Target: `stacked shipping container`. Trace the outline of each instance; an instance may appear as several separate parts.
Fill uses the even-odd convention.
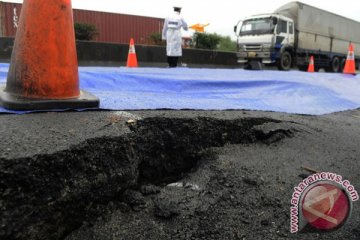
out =
[[[149,37],[152,33],[161,32],[164,23],[164,19],[158,18],[121,14],[75,9],[73,10],[74,22],[87,23],[95,25],[99,33],[95,41],[119,43],[129,43],[129,39],[133,37],[136,44],[146,44],[150,43]],[[0,37],[14,37],[15,35],[20,14],[22,4],[3,2],[0,1]]]

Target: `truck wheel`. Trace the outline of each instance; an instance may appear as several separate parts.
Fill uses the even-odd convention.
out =
[[[278,61],[277,66],[279,70],[286,71],[290,70],[290,69],[292,65],[292,57],[290,53],[286,51],[282,53],[279,60]]]
[[[330,71],[333,72],[340,72],[341,67],[340,65],[340,61],[339,57],[334,57],[331,62]]]

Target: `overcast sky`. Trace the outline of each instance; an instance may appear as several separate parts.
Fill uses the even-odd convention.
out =
[[[211,23],[206,29],[207,32],[216,33],[226,36],[233,36],[233,26],[241,19],[252,14],[267,13],[271,13],[279,7],[291,1],[287,0],[251,0],[247,1],[243,0],[215,0],[211,1],[199,0],[110,0],[72,0],[73,8],[129,14],[155,17],[164,18],[170,14],[174,5],[179,5],[183,7],[182,14],[189,25],[200,23],[204,24]],[[322,9],[342,15],[360,22],[360,0],[301,0],[303,2]],[[8,2],[15,2],[22,3],[22,0],[2,0]],[[359,28],[353,31],[360,31]]]

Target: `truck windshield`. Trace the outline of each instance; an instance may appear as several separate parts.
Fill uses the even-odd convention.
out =
[[[249,35],[255,35],[268,34],[272,34],[274,31],[274,26],[271,18],[260,18],[256,19],[250,19],[243,22],[240,33],[240,36]]]

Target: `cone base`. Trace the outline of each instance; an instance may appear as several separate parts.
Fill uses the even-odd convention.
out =
[[[84,91],[80,91],[80,95],[78,98],[70,99],[59,100],[39,99],[32,99],[16,96],[12,94],[8,93],[4,91],[5,87],[0,87],[0,106],[10,110],[42,110],[65,109],[76,109],[95,108],[99,108],[99,99],[95,96],[89,93]]]

